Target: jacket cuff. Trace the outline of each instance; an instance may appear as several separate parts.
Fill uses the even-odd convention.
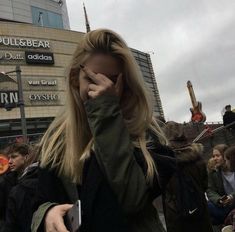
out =
[[[31,226],[31,230],[32,232],[36,232],[40,230],[39,229],[42,224],[44,220],[45,216],[49,209],[58,204],[56,203],[47,202],[39,206],[39,208],[37,210],[33,215],[32,223]]]
[[[92,114],[93,113],[98,111],[96,110],[99,110],[99,114],[102,115],[106,115],[108,114],[110,110],[110,106],[117,105],[115,106],[119,106],[119,97],[118,97],[114,95],[101,95],[96,98],[87,100],[84,104],[86,111],[88,114]]]

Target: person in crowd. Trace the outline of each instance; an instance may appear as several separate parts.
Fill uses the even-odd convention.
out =
[[[208,205],[210,214],[214,225],[218,225],[223,224],[224,220],[233,207],[234,202],[235,186],[234,171],[230,171],[229,163],[225,157],[224,154],[228,148],[228,146],[224,144],[218,144],[213,149],[213,157],[216,163],[216,169],[209,173],[208,187],[207,194],[209,200]]]
[[[226,105],[225,107],[225,111],[226,110],[224,115],[223,116],[223,122],[224,126],[228,126],[229,124],[233,124],[227,128],[229,129],[231,129],[235,130],[235,111],[234,113],[231,109],[231,105]]]
[[[13,186],[15,186],[17,183],[18,178],[22,173],[27,164],[28,155],[29,153],[29,148],[27,144],[19,144],[15,143],[11,145],[6,149],[7,156],[8,154],[9,164],[9,171],[2,175],[0,179],[0,220],[5,222],[6,220],[6,216],[7,200],[10,192]]]
[[[37,190],[38,180],[38,149],[37,145],[29,145],[29,152],[27,161],[27,165],[25,165],[25,168],[22,173],[18,178],[17,184],[12,188],[9,194],[7,203],[6,214],[5,232],[30,232],[33,211],[34,211],[37,204],[36,200],[37,200],[36,194]]]
[[[231,175],[231,179],[233,179],[233,180],[232,184],[235,185],[235,146],[231,146],[226,150],[224,154],[225,158],[225,161],[229,171],[230,171]],[[235,194],[232,194],[233,200],[231,204],[234,207],[231,207],[232,209],[229,213],[225,220],[225,223],[223,224],[227,225],[224,229],[226,228],[228,232],[234,232],[235,230],[235,202],[234,198]]]
[[[32,224],[32,231],[68,231],[65,225],[64,217],[78,198],[81,200],[82,220],[80,231],[85,232],[94,232],[98,231],[107,232],[133,231],[138,232],[162,232],[164,229],[159,219],[157,212],[152,203],[155,198],[162,193],[158,177],[158,170],[155,164],[153,156],[157,156],[156,152],[151,155],[149,143],[153,145],[161,152],[161,147],[168,143],[157,123],[153,120],[151,107],[140,70],[129,48],[120,36],[111,30],[99,29],[87,33],[79,43],[72,60],[67,79],[67,101],[63,111],[54,121],[45,134],[40,144],[40,166],[38,191],[39,207],[34,214]]]
[[[167,231],[170,232],[196,232],[200,231],[205,232],[212,232],[213,230],[207,206],[207,202],[205,194],[208,184],[208,177],[206,163],[202,158],[203,150],[203,146],[198,143],[191,143],[188,139],[187,132],[189,131],[184,129],[186,125],[170,121],[166,123],[164,131],[170,143],[170,145],[174,152],[177,164],[177,168],[174,174],[166,186],[163,199],[163,203],[165,211],[165,216]]]

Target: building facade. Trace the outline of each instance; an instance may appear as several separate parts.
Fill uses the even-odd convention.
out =
[[[66,0],[0,0],[0,18],[6,20],[12,21],[21,22],[47,27],[64,29],[68,29],[70,28],[69,24],[69,20],[67,11]]]
[[[21,71],[22,86],[25,106],[25,114],[27,121],[27,125],[28,133],[39,133],[46,129],[51,121],[58,113],[65,101],[65,94],[64,96],[66,69],[70,61],[73,53],[77,45],[84,33],[67,30],[41,27],[30,24],[9,22],[0,21],[0,72],[7,72],[15,70],[16,65],[20,65]],[[16,135],[21,133],[21,129],[20,121],[21,115],[18,107],[6,110],[6,105],[15,105],[18,101],[18,93],[16,73],[12,72],[9,76],[15,81],[0,81],[0,136],[7,136]]]
[[[153,108],[154,116],[164,118],[164,114],[161,101],[159,92],[157,84],[155,77],[154,71],[153,69],[151,60],[150,55],[149,53],[145,53],[135,49],[131,49],[132,52],[137,62],[140,67],[144,79],[147,86],[147,88],[151,90],[151,94],[150,96],[152,99],[153,104]]]

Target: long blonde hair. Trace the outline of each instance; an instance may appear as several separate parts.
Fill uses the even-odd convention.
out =
[[[83,104],[79,94],[79,79],[80,65],[85,63],[89,58],[93,54],[97,52],[106,53],[120,60],[123,66],[124,91],[120,102],[123,118],[133,141],[134,146],[140,147],[144,155],[148,168],[146,177],[148,181],[152,181],[156,168],[152,159],[146,147],[146,137],[145,132],[148,128],[157,135],[161,143],[166,143],[166,139],[157,122],[152,119],[152,107],[150,103],[141,72],[130,50],[122,38],[114,32],[106,29],[98,29],[90,32],[84,35],[82,41],[79,41],[78,46],[73,56],[72,61],[69,67],[68,76],[66,80],[66,103],[62,112],[56,118],[46,132],[41,141],[41,167],[49,166],[58,170],[59,175],[64,175],[68,177],[76,183],[82,182],[82,171],[85,159],[89,156],[93,145],[93,141]]]

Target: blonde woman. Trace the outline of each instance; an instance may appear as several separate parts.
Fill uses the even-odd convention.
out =
[[[39,180],[39,197],[41,205],[35,213],[32,226],[32,231],[68,231],[64,224],[63,217],[77,199],[81,199],[82,215],[81,231],[124,232],[137,231],[159,232],[164,231],[152,202],[155,197],[161,193],[157,180],[157,171],[152,157],[147,149],[146,130],[155,135],[155,144],[165,144],[166,140],[158,125],[152,119],[152,113],[140,71],[131,52],[121,37],[112,31],[103,29],[88,32],[79,43],[72,60],[67,80],[67,102],[62,113],[54,121],[42,139],[41,144],[41,172]]]

